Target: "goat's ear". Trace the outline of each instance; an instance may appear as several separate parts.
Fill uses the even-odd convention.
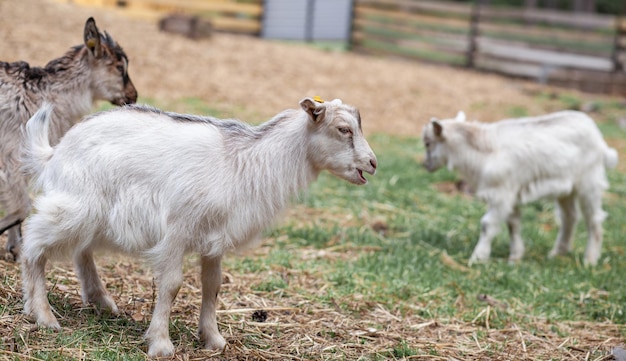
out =
[[[435,119],[431,121],[431,122],[435,136],[439,137],[439,138],[443,137],[443,127],[441,123],[437,120]]]
[[[95,57],[100,57],[102,54],[100,33],[92,16],[85,22],[84,35],[84,41],[86,46]]]
[[[301,99],[300,104],[303,110],[308,113],[312,120],[317,123],[323,119],[325,115],[326,110],[326,106],[322,103],[316,101],[310,98],[306,98],[302,100]]]
[[[466,116],[464,112],[463,111],[459,111],[456,116],[456,121],[463,122],[466,120]]]

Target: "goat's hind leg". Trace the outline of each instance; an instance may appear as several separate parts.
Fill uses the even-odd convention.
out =
[[[5,248],[7,253],[8,253],[12,256],[13,260],[17,260],[19,256],[20,252],[21,244],[21,225],[23,221],[27,215],[21,214],[17,214],[13,213],[0,220],[0,234],[7,232],[7,243]]]
[[[27,188],[27,180],[21,175],[19,168],[10,170],[12,176],[7,178],[7,183],[3,183],[0,192],[0,198],[2,201],[2,207],[5,211],[5,217],[0,220],[0,234],[7,231],[8,240],[6,246],[6,251],[11,254],[14,260],[18,259],[21,247],[21,223],[28,217],[31,207],[31,203]]]
[[[521,215],[520,208],[517,204],[513,209],[507,220],[507,224],[509,231],[510,240],[510,244],[509,263],[515,263],[521,260],[525,252],[525,248],[523,239],[521,237]]]
[[[113,314],[118,314],[118,308],[113,299],[107,291],[98,275],[92,252],[90,251],[84,251],[75,255],[74,260],[77,274],[81,284],[82,294],[82,299],[85,304],[93,304],[102,309],[109,309]]]
[[[584,254],[584,263],[587,265],[595,266],[600,259],[603,239],[603,231],[602,224],[607,215],[602,208],[602,190],[598,189],[596,192],[590,191],[580,195],[580,200],[581,210],[585,219],[588,233],[588,239]]]
[[[19,257],[21,248],[22,238],[21,227],[21,223],[17,225],[10,228],[7,232],[7,241],[6,250],[10,253],[13,258],[13,260],[17,261]]]
[[[72,246],[71,240],[77,239],[78,235],[72,233],[71,228],[67,223],[68,215],[76,214],[72,210],[72,202],[67,198],[51,197],[41,197],[38,212],[31,216],[25,224],[24,235],[25,241],[22,245],[22,254],[21,259],[24,296],[24,312],[34,317],[38,325],[57,329],[61,328],[53,314],[47,298],[45,272],[45,266],[48,259],[52,256],[59,256],[65,254]]]
[[[45,249],[38,245],[38,240],[34,237],[30,237],[29,247],[25,247],[21,261],[24,304],[24,313],[34,318],[38,325],[55,329],[60,329],[60,326],[53,313],[47,298],[45,271],[45,267],[47,260],[45,256]]]

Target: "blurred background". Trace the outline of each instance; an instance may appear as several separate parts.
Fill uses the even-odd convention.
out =
[[[623,18],[625,4],[616,0],[487,0],[463,1],[349,0],[188,0],[181,1],[150,0],[69,0],[79,4],[122,9],[127,15],[160,20],[161,29],[181,33],[193,38],[209,36],[212,30],[247,34],[268,39],[285,39],[330,44],[359,52],[398,56],[529,78],[545,83],[563,85],[588,91],[626,94],[624,67],[626,60],[626,22]],[[165,13],[187,15],[163,19]]]
[[[340,98],[359,107],[363,115],[365,132],[418,135],[425,121],[434,116],[444,118],[464,109],[470,119],[490,121],[513,116],[534,115],[565,108],[593,109],[596,96],[622,99],[626,93],[624,66],[626,41],[623,2],[603,0],[590,1],[480,0],[472,2],[384,0],[53,0],[4,1],[0,2],[1,21],[0,26],[0,59],[7,61],[25,60],[40,66],[82,41],[82,26],[87,16],[95,16],[99,29],[108,31],[124,48],[130,59],[130,73],[143,100],[159,99],[162,105],[184,99],[206,103],[224,115],[255,121],[267,119],[280,110],[295,107],[303,96],[319,95],[325,98]],[[548,102],[553,99],[570,98],[556,104]]]

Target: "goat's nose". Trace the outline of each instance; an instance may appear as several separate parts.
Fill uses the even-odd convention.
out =
[[[377,167],[377,162],[376,158],[372,158],[371,160],[370,158],[370,163],[374,169],[374,171]]]

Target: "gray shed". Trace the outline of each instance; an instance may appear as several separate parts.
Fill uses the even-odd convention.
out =
[[[348,41],[350,37],[350,30],[352,18],[352,0],[265,0],[262,30],[261,36],[265,38],[276,39],[312,41],[323,40]]]

